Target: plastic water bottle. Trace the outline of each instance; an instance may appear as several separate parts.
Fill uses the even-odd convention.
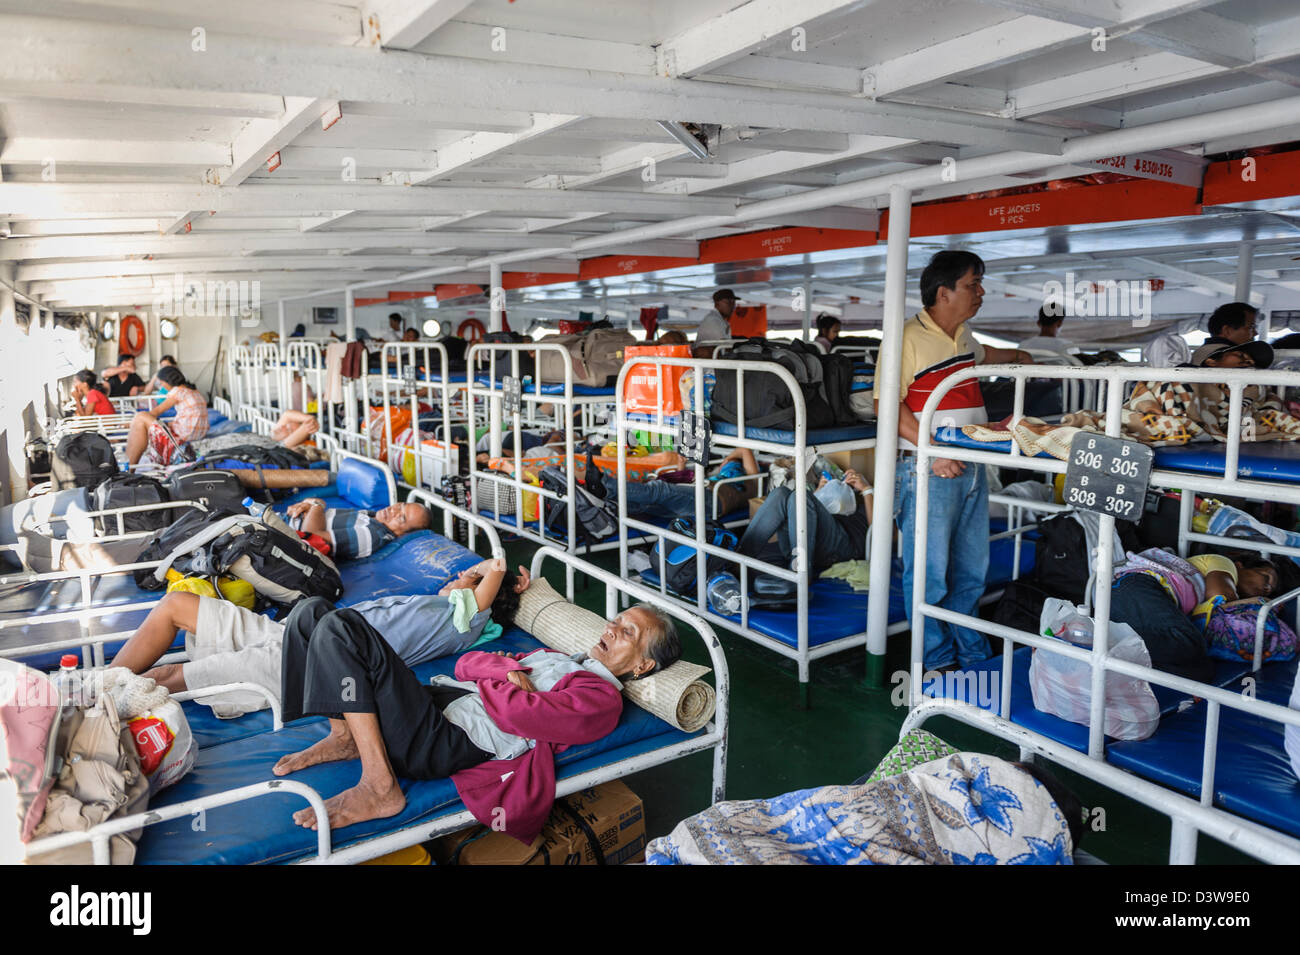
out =
[[[715,613],[726,616],[734,615],[740,612],[742,600],[739,582],[735,576],[727,572],[721,572],[710,578],[707,584],[707,597],[709,606]]]
[[[1090,617],[1076,613],[1066,619],[1061,638],[1076,645],[1084,647],[1091,647],[1093,642],[1093,623]]]
[[[78,669],[79,657],[74,654],[63,654],[60,660],[60,671],[56,678],[56,685],[58,689],[60,707],[64,715],[77,708],[85,702],[81,699],[82,681],[82,675]]]
[[[271,505],[257,502],[250,496],[243,499],[242,504],[254,518],[261,519]]]

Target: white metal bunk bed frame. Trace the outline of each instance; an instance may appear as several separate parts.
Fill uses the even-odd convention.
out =
[[[453,421],[453,409],[459,391],[461,407],[467,404],[468,389],[467,382],[450,382],[448,354],[444,345],[438,342],[396,342],[384,344],[381,353],[381,374],[384,437],[381,442],[391,471],[396,454],[414,454],[415,487],[432,487],[425,484],[425,471],[432,459],[443,458],[445,473],[456,474],[458,462],[448,454],[425,450],[421,440],[419,405],[422,399],[439,410],[442,420],[442,442],[449,452]],[[410,432],[414,446],[397,444],[392,429],[391,409],[409,401],[411,417]],[[413,378],[400,373],[404,366],[415,370]],[[438,379],[433,379],[435,359],[438,369]],[[417,377],[422,366],[425,376],[423,380]],[[470,426],[466,417],[467,433]]]
[[[495,508],[487,519],[503,530],[543,545],[563,546],[571,553],[577,553],[579,547],[575,507],[565,508],[567,538],[562,541],[546,533],[547,510],[558,503],[574,500],[577,469],[572,466],[575,451],[573,415],[578,410],[586,438],[595,430],[590,410],[593,405],[614,404],[614,396],[586,396],[573,394],[573,370],[568,350],[560,343],[540,341],[523,343],[484,343],[471,346],[467,353],[467,384],[476,426],[480,412],[487,417],[490,435],[499,436],[504,412],[502,383],[507,374],[501,370],[508,358],[508,376],[522,380],[520,360],[525,353],[536,352],[539,360],[543,352],[556,353],[565,368],[562,394],[544,394],[541,389],[561,382],[545,382],[535,373],[531,387],[521,388],[520,409],[510,416],[515,468],[509,477],[490,471],[479,470],[475,448],[470,448],[470,495],[477,513],[484,504],[477,499],[479,488],[492,488],[494,505],[510,494],[515,506],[516,525],[502,520]],[[537,485],[527,484],[523,479],[522,431],[526,408],[535,410],[541,404],[554,405],[556,426],[563,422],[566,483],[564,496]],[[537,518],[524,521],[525,494],[537,496]],[[619,545],[612,540],[591,544],[589,551],[611,550]],[[487,365],[488,385],[481,385],[476,381],[481,365]],[[573,579],[570,566],[567,579],[568,595],[572,598]],[[500,448],[494,440],[492,457],[500,457]]]
[[[716,713],[700,735],[556,781],[557,798],[677,760],[708,749],[714,750],[709,804],[724,800],[728,744],[730,677],[719,639],[706,621],[688,612],[677,615],[700,636],[709,654],[715,680]],[[270,780],[105,822],[86,831],[61,834],[25,844],[28,854],[44,853],[88,842],[92,845],[94,865],[111,864],[111,837],[153,824],[274,793],[292,793],[305,799],[321,819],[325,817],[324,800],[313,788],[296,780]],[[394,832],[378,836],[334,852],[328,825],[318,829],[316,856],[295,863],[347,865],[367,861],[470,826],[476,821],[467,808],[435,820],[419,821]],[[534,554],[531,565],[532,576],[539,579],[546,559],[559,560],[566,568],[566,576],[572,577],[575,570],[606,584],[606,616],[617,614],[620,597],[631,597],[653,605],[657,598],[653,592],[550,546],[544,546]],[[476,516],[429,495],[430,502],[445,509],[447,520],[457,517],[475,522]],[[243,684],[203,689],[202,696],[233,688],[245,689]]]
[[[1092,572],[1093,647],[1085,649],[924,603],[925,575],[915,575],[912,596],[910,712],[902,731],[906,732],[936,715],[949,716],[1020,745],[1023,754],[1038,753],[1171,816],[1170,863],[1194,864],[1198,834],[1202,831],[1265,861],[1300,863],[1300,841],[1213,806],[1220,711],[1224,706],[1286,725],[1300,726],[1300,711],[1108,656],[1115,517],[1103,513]],[[918,418],[915,560],[924,568],[927,550],[930,459],[944,457],[976,465],[1010,466],[1047,473],[1065,473],[1067,464],[1056,459],[1024,456],[1013,440],[1010,454],[933,443],[933,421],[938,404],[952,388],[968,380],[994,375],[1016,380],[1013,420],[1022,417],[1025,381],[1032,376],[1090,380],[1106,383],[1106,435],[1120,438],[1125,383],[1166,379],[1190,384],[1213,383],[1229,385],[1229,422],[1241,422],[1244,387],[1260,384],[1300,385],[1300,372],[1201,368],[1155,369],[1139,366],[1046,367],[1014,365],[986,365],[955,372],[934,389]],[[1105,678],[1111,671],[1207,700],[1200,802],[1146,781],[1105,762]],[[1017,645],[1029,646],[1089,664],[1092,669],[1088,753],[1082,754],[999,716],[1010,712],[1013,654]],[[953,700],[926,700],[922,694],[925,619],[929,617],[1003,639],[998,713]],[[1229,428],[1223,477],[1157,469],[1151,471],[1150,484],[1180,489],[1180,552],[1186,555],[1188,542],[1196,540],[1285,554],[1296,550],[1187,531],[1196,491],[1300,504],[1300,485],[1239,479],[1240,428]],[[1261,625],[1271,607],[1300,594],[1294,591],[1274,599],[1260,613]],[[1257,624],[1256,670],[1262,644],[1262,626]],[[1019,506],[1032,510],[1042,505],[1021,499]]]
[[[639,355],[623,364],[616,387],[616,439],[618,451],[620,574],[629,575],[629,528],[650,536],[636,539],[636,545],[655,538],[695,548],[697,573],[696,598],[692,603],[667,591],[664,543],[661,547],[658,597],[797,662],[801,698],[807,700],[811,661],[867,643],[865,614],[862,631],[811,648],[808,644],[809,568],[806,517],[808,494],[806,472],[818,454],[873,448],[875,440],[862,438],[812,445],[806,444],[806,406],[801,387],[791,372],[777,363]],[[693,389],[695,415],[704,416],[704,371],[734,371],[737,376],[737,436],[711,434],[711,444],[792,458],[796,528],[791,567],[771,564],[707,542],[704,537],[707,518],[704,501],[707,471],[702,464],[695,464],[695,537],[691,538],[627,514],[626,433],[635,429],[675,437],[679,426],[674,415],[657,414],[628,419],[624,384],[631,366],[653,365],[658,394],[665,394],[664,368],[690,369],[699,386]],[[785,444],[746,436],[744,386],[746,374],[775,374],[790,391],[794,409],[793,443]],[[751,571],[783,578],[796,584],[797,645],[793,647],[750,628],[749,575]],[[710,555],[740,566],[741,618],[739,624],[714,612],[707,602],[707,560]],[[735,480],[749,480],[748,474]]]

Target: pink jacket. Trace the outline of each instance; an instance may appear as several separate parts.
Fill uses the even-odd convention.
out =
[[[521,756],[510,760],[492,760],[459,772],[452,777],[460,797],[475,818],[528,844],[539,834],[554,802],[556,784],[554,754],[572,745],[594,742],[611,733],[618,724],[623,702],[620,691],[598,675],[582,670],[564,676],[549,692],[527,692],[507,680],[509,671],[532,669],[523,662],[477,650],[460,656],[455,669],[455,679],[475,682],[488,715],[502,730],[536,741],[537,745]]]

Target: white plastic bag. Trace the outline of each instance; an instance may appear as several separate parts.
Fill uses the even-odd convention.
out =
[[[119,717],[129,728],[144,773],[148,779],[150,796],[182,778],[195,764],[197,746],[181,704],[172,698],[169,692],[149,678],[133,674],[123,668],[112,667],[97,673],[102,681],[103,690],[112,698]]]
[[[1063,655],[1035,649],[1030,666],[1029,676],[1034,706],[1039,710],[1081,725],[1089,724],[1092,670],[1088,662],[1071,659]],[[1106,674],[1104,728],[1107,736],[1121,740],[1140,740],[1150,737],[1159,726],[1160,708],[1148,682],[1112,672]],[[1129,625],[1111,621],[1109,628],[1109,657],[1151,667],[1149,653],[1143,641]],[[1040,618],[1040,635],[1061,640],[1066,620],[1083,610],[1064,600],[1050,598],[1045,602]]]

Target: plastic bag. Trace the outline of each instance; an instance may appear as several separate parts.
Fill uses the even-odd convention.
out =
[[[1089,724],[1092,670],[1089,662],[1070,659],[1063,655],[1035,649],[1030,666],[1029,677],[1034,706],[1041,711],[1081,725]],[[1160,707],[1148,682],[1109,671],[1105,679],[1104,733],[1111,738],[1122,740],[1140,740],[1150,737],[1159,727]],[[1109,656],[1148,667],[1151,663],[1149,652],[1138,634],[1127,624],[1111,622],[1108,630]],[[1051,597],[1045,602],[1040,618],[1040,634],[1067,643],[1062,637],[1070,618],[1086,612],[1067,601]]]

